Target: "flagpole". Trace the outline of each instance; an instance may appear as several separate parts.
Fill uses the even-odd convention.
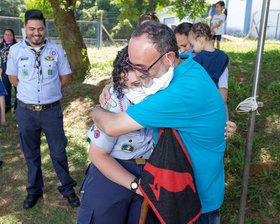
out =
[[[238,224],[244,224],[245,218],[245,213],[247,197],[248,183],[250,168],[252,149],[254,130],[256,111],[251,111],[250,114],[248,132],[246,146],[244,165],[243,177],[242,182],[242,191],[240,201],[240,205],[238,217]],[[262,11],[261,15],[260,30],[258,41],[257,53],[256,58],[255,64],[254,79],[252,93],[252,97],[257,97],[258,91],[258,86],[262,59],[265,39],[266,33],[266,28],[268,16],[270,0],[263,0]]]
[[[144,198],[143,202],[142,203],[141,212],[139,220],[139,224],[146,224],[147,217],[148,213],[149,207],[148,201]]]

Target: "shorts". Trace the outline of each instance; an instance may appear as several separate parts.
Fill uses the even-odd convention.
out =
[[[221,36],[223,35],[214,35],[213,37],[212,35],[212,40],[216,40],[216,38],[218,42],[219,41],[221,40]]]

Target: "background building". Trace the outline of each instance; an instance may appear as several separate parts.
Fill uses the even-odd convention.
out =
[[[228,11],[228,15],[225,24],[225,33],[230,35],[241,36],[247,36],[257,38],[258,34],[260,20],[263,0],[225,0],[226,7]],[[279,0],[270,0],[270,6],[266,34],[266,38],[273,39],[280,39],[280,7]],[[165,8],[164,10],[156,12],[161,22],[171,27],[178,24],[182,22],[192,22],[188,18],[180,19],[175,17],[175,14],[168,13],[168,8]],[[213,4],[218,1],[208,0],[209,3]],[[212,16],[215,12],[214,6],[212,9]],[[207,12],[211,12],[210,7]],[[204,16],[207,17],[208,15]]]

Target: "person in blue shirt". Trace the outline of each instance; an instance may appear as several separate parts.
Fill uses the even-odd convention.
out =
[[[128,52],[129,57],[127,61],[134,69],[137,75],[144,85],[154,89],[155,94],[149,96],[141,102],[135,105],[130,106],[125,112],[117,113],[112,113],[102,109],[99,105],[93,109],[92,118],[99,129],[111,136],[117,136],[138,130],[144,127],[153,129],[155,143],[161,127],[172,128],[176,129],[183,143],[187,150],[193,165],[197,189],[202,205],[202,215],[197,222],[202,223],[209,223],[209,219],[219,224],[219,209],[223,203],[224,193],[224,165],[223,160],[225,147],[224,132],[224,126],[226,122],[226,109],[221,95],[212,80],[203,67],[193,60],[190,54],[183,59],[179,58],[178,49],[175,36],[171,29],[165,25],[149,21],[138,27],[129,41]]]
[[[67,58],[61,46],[45,39],[46,31],[45,20],[43,14],[38,10],[28,10],[25,14],[25,22],[24,26],[28,40],[23,40],[12,46],[9,53],[6,72],[12,84],[17,87],[18,92],[16,96],[18,104],[16,111],[16,117],[18,124],[18,128],[20,145],[24,154],[28,170],[28,181],[29,185],[26,189],[28,194],[23,204],[24,209],[32,208],[43,193],[43,180],[41,168],[41,157],[40,153],[41,137],[41,132],[44,132],[47,140],[53,165],[61,184],[58,188],[59,192],[66,198],[72,207],[77,207],[81,204],[73,188],[77,182],[70,176],[66,151],[67,139],[64,132],[63,125],[63,112],[60,103],[60,99],[62,98],[61,89],[69,84],[71,71]]]
[[[6,125],[5,124],[5,105],[4,96],[7,95],[7,92],[1,79],[0,80],[0,126]],[[2,168],[3,161],[2,160],[1,153],[2,149],[1,142],[0,143],[0,168]]]
[[[138,182],[146,161],[151,155],[153,147],[153,137],[152,130],[144,129],[137,130],[118,137],[111,137],[102,132],[94,123],[87,135],[90,140],[89,154],[89,158],[91,162],[86,172],[86,176],[80,189],[81,197],[81,205],[78,213],[77,220],[77,224],[85,224],[94,223],[103,224],[112,223],[116,224],[133,223],[138,223],[140,216],[143,197],[138,187]],[[118,54],[113,64],[114,68],[112,74],[114,85],[110,90],[110,97],[103,107],[111,112],[118,113],[127,110],[133,103],[129,101],[125,95],[127,93],[123,90],[130,88],[133,89],[141,87],[141,81],[137,79],[136,75],[132,68],[126,64],[125,60],[128,55],[126,46]],[[156,223],[158,222],[156,217],[151,210],[146,223]]]
[[[0,45],[0,59],[1,57],[0,66],[0,74],[2,78],[3,83],[7,92],[7,95],[5,95],[5,105],[6,107],[5,112],[7,112],[11,110],[11,95],[12,97],[11,91],[12,87],[7,74],[6,75],[7,60],[9,52],[10,47],[16,43],[17,43],[14,32],[12,29],[5,29],[3,33],[3,40]],[[14,109],[16,109],[17,103],[16,98],[14,104]],[[17,92],[15,87],[14,86],[15,94]]]

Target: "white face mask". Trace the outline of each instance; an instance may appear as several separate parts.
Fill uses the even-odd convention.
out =
[[[139,87],[141,88],[139,88],[123,89],[122,91],[124,94],[129,100],[130,101],[134,104],[136,104],[140,102],[146,98],[147,96],[144,91],[143,88]]]
[[[154,78],[150,87],[146,87],[129,89],[123,89],[123,92],[126,97],[133,103],[136,104],[140,102],[150,95],[154,94],[160,90],[164,89],[168,87],[170,83],[173,78],[174,72],[174,67],[175,66],[171,65],[168,71],[159,78]]]
[[[143,88],[146,95],[150,95],[154,94],[160,90],[164,89],[168,87],[170,83],[173,78],[174,72],[174,67],[175,66],[171,65],[168,71],[160,77],[158,78],[154,78],[150,87],[141,87]]]

